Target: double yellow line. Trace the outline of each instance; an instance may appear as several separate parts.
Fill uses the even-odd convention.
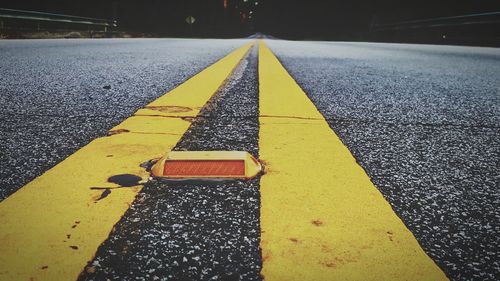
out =
[[[330,128],[322,116],[264,43],[259,44],[260,129],[259,142],[261,159],[266,162],[267,172],[261,179],[261,242],[263,265],[262,274],[266,280],[441,280],[447,278],[425,253],[346,148]],[[111,175],[132,174],[144,179],[149,176],[139,165],[146,160],[158,157],[174,147],[204,105],[224,82],[252,46],[247,44],[196,75],[175,89],[156,100],[111,130],[111,136],[96,139],[0,203],[0,280],[75,280],[81,271],[133,201],[141,186],[111,189],[107,194],[93,187],[119,187],[106,181]]]

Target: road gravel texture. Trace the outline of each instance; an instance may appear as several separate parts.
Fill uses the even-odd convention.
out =
[[[362,166],[427,252],[452,280],[500,280],[500,79],[500,49],[444,46],[391,44],[306,42],[266,40],[287,69],[309,96]]]
[[[0,201],[95,138],[106,135],[107,131],[145,105],[229,53],[248,41],[241,40],[140,39],[99,39],[93,40],[70,39],[66,40],[0,40],[0,147]]]
[[[260,237],[260,209],[259,177],[248,181],[236,180],[217,182],[186,182],[172,183],[152,182],[147,184],[106,241],[101,245],[95,257],[80,276],[80,280],[187,280],[260,280],[261,259],[259,247]],[[175,150],[239,150],[248,151],[258,158],[258,87],[256,46],[249,56],[245,58],[227,83],[209,102],[175,148]]]
[[[426,251],[452,280],[500,280],[500,59],[500,49],[444,46],[334,42],[304,42],[265,40],[322,113]],[[145,105],[248,41],[244,40],[126,39],[97,40],[0,40],[0,201],[95,138],[106,135],[107,131]],[[250,181],[234,181],[219,183],[148,183],[81,276],[80,280],[190,280],[260,280],[258,179]],[[258,156],[258,87],[256,54],[254,49],[228,83],[209,104],[175,149],[193,150],[247,150]]]

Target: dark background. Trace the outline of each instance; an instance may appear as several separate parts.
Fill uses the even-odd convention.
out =
[[[390,41],[432,42],[443,39],[443,35],[449,40],[493,44],[498,41],[500,16],[495,18],[496,22],[485,24],[439,28],[422,28],[400,31],[374,31],[373,26],[377,23],[394,23],[409,20],[453,16],[468,14],[500,11],[500,0],[424,0],[416,1],[376,0],[370,1],[364,0],[336,1],[318,0],[296,1],[274,0],[226,0],[227,6],[224,0],[56,0],[47,1],[22,0],[2,0],[0,8],[13,8],[118,20],[119,30],[141,32],[155,36],[224,37],[244,37],[258,32],[286,39]],[[186,24],[185,18],[192,15],[196,20],[193,25]]]

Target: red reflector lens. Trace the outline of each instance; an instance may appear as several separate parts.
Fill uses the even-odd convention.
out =
[[[168,177],[220,177],[241,176],[245,176],[245,162],[241,160],[177,160],[173,161],[166,161],[164,168],[164,175]]]

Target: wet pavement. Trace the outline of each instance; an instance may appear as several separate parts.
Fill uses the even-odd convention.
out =
[[[153,182],[146,184],[131,207],[116,226],[108,239],[99,249],[94,260],[90,262],[80,277],[80,280],[179,280],[260,280],[261,259],[259,250],[260,234],[259,218],[260,211],[259,177],[249,181],[235,180],[219,182]],[[248,151],[258,158],[258,97],[257,54],[255,46],[251,53],[240,65],[226,84],[209,102],[174,150],[241,150]]]
[[[140,39],[67,39],[63,40],[0,40],[0,158],[0,201],[30,181],[58,163],[95,138],[106,135],[107,131],[153,100],[167,92],[238,47],[248,42],[243,40]]]
[[[425,250],[452,280],[500,280],[500,184],[500,49],[444,46],[358,43],[296,42],[266,40],[271,48],[326,118],[330,125],[346,145]]]

